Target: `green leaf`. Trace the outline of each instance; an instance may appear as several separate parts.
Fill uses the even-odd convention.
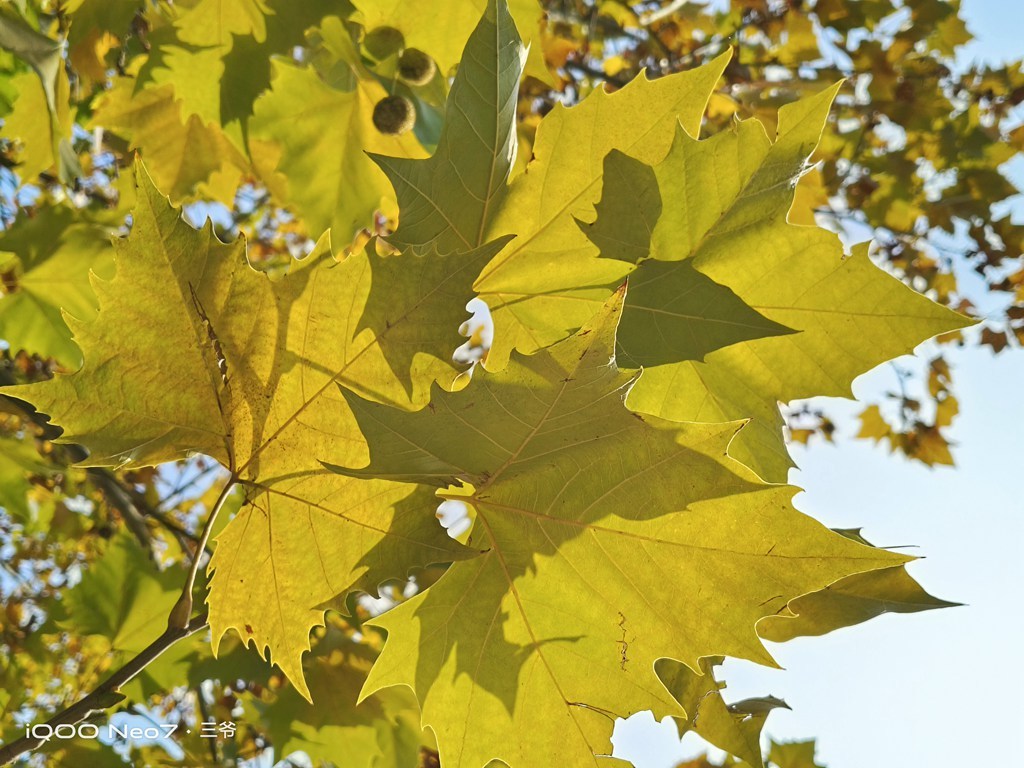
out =
[[[931,596],[910,575],[902,565],[853,575],[840,580],[821,591],[802,596],[792,601],[784,612],[761,620],[758,625],[758,633],[762,638],[776,642],[783,642],[798,637],[824,635],[837,629],[855,625],[887,613],[913,613],[960,605]]]
[[[469,39],[447,101],[446,117],[436,152],[426,160],[373,156],[395,187],[401,215],[397,231],[387,239],[398,246],[434,244],[442,253],[482,246],[489,221],[504,195],[516,151],[516,112],[519,82],[526,53],[504,1],[488,0],[486,12]]]
[[[246,164],[245,160],[216,126],[206,123],[196,115],[182,116],[182,104],[176,98],[175,89],[168,84],[136,91],[132,80],[123,79],[117,81],[99,100],[88,127],[114,132],[128,140],[130,148],[138,149],[158,185],[176,202],[194,197],[199,193],[226,202],[233,200],[241,170]]]
[[[58,81],[63,71],[63,66],[60,43],[33,29],[20,19],[6,13],[0,13],[0,48],[10,51],[30,66],[36,73],[43,86],[46,104],[51,115],[58,114]]]
[[[112,541],[95,565],[87,570],[78,584],[67,595],[65,601],[67,616],[61,624],[81,634],[96,634],[108,639],[113,650],[134,654],[144,649],[164,631],[168,614],[181,592],[182,574],[178,569],[158,571],[138,544],[125,537],[119,537]]]
[[[407,689],[388,691],[386,695],[357,705],[360,690],[376,658],[376,653],[366,646],[347,640],[332,640],[321,640],[307,664],[307,675],[314,704],[309,704],[293,687],[282,690],[270,704],[257,704],[277,754],[284,755],[297,751],[305,752],[313,761],[336,761],[344,755],[346,768],[407,768],[417,765],[421,739],[415,700]]]
[[[54,467],[42,461],[38,452],[32,444],[32,438],[17,439],[0,434],[0,506],[16,521],[26,526],[29,531],[34,532],[39,528],[34,506],[27,497],[32,485],[27,481],[29,473],[45,476],[57,471]]]
[[[399,157],[422,157],[425,153],[412,131],[399,135],[386,135],[377,130],[371,121],[375,104],[388,95],[382,84],[360,71],[351,90],[340,90],[325,83],[313,68],[275,60],[273,88],[257,100],[250,126],[251,139],[269,144],[253,159],[269,188],[283,201],[289,201],[314,236],[330,227],[340,242],[348,242],[359,228],[373,229],[374,211],[395,216],[391,184],[366,153]],[[357,54],[339,18],[328,17],[319,30],[345,65],[361,71]]]
[[[657,674],[665,686],[686,711],[686,717],[677,719],[680,737],[691,731],[695,732],[711,744],[756,768],[762,768],[763,762],[760,744],[760,737],[768,715],[775,708],[790,708],[782,701],[771,696],[726,704],[721,692],[725,684],[715,679],[714,668],[723,662],[723,657],[711,657],[701,660],[698,674],[683,664],[670,659],[659,660],[656,665]]]
[[[463,341],[457,330],[466,317],[467,298],[472,296],[472,283],[479,271],[511,238],[503,238],[468,252],[444,256],[436,251],[437,243],[431,242],[427,253],[417,253],[410,250],[391,255],[381,254],[382,245],[368,247],[365,254],[370,273],[370,291],[356,330],[371,329],[377,337],[379,347],[394,377],[403,384],[409,397],[413,399],[413,373],[417,370],[416,359],[426,351],[448,341],[447,349],[455,350]],[[424,286],[431,286],[432,290],[424,291]]]
[[[265,15],[272,13],[266,0],[203,0],[177,18],[175,25],[180,30],[179,37],[183,43],[198,46],[215,46],[232,44],[232,37],[251,36],[257,42],[265,41],[267,32]]]
[[[693,360],[650,367],[629,397],[630,407],[677,420],[716,421],[752,417],[752,422],[730,447],[730,454],[770,481],[782,482],[791,463],[784,445],[777,403],[816,395],[851,396],[852,379],[881,362],[911,351],[917,344],[937,334],[970,325],[969,320],[926,299],[873,265],[862,248],[846,259],[835,236],[819,228],[790,225],[786,218],[793,199],[793,183],[817,142],[836,88],[781,109],[778,139],[772,144],[758,121],[746,121],[701,143],[680,130],[667,157],[654,168],[663,200],[670,200],[652,233],[651,253],[654,260],[678,263],[685,260],[706,277],[726,287],[759,314],[798,333],[754,339],[712,352],[703,362]],[[639,265],[633,279],[642,279],[646,265]]]
[[[780,743],[772,740],[768,759],[778,768],[825,768],[817,763],[815,759],[815,741],[811,740]]]
[[[687,133],[695,129],[665,119],[662,130],[675,135],[642,144],[645,164],[664,151],[650,173],[612,155],[607,161],[615,181],[630,177],[620,196],[662,201],[660,217],[617,216],[631,210],[614,190],[603,198],[608,225],[596,225],[596,238],[609,258],[593,259],[594,244],[574,241],[586,237],[565,215],[578,205],[577,219],[592,220],[583,206],[585,191],[604,175],[566,168],[549,183],[545,157],[581,158],[565,145],[549,148],[544,127],[550,124],[557,137],[607,153],[614,148],[637,156],[637,151],[608,140],[626,127],[611,117],[597,143],[581,138],[598,123],[584,111],[599,93],[563,114],[557,109],[540,124],[531,171],[515,181],[503,209],[517,212],[519,237],[486,267],[476,285],[495,316],[495,344],[487,365],[500,368],[511,346],[528,351],[555,341],[597,308],[616,280],[631,272],[630,281],[638,284],[637,305],[628,297],[622,337],[624,356],[649,367],[630,395],[630,407],[670,419],[712,422],[748,418],[754,421],[730,447],[731,454],[768,480],[784,481],[789,465],[777,403],[814,395],[849,395],[853,378],[881,362],[909,351],[926,338],[970,324],[965,318],[925,299],[872,265],[862,250],[844,260],[837,238],[821,229],[790,225],[786,218],[793,199],[793,183],[816,144],[836,88],[781,109],[778,140],[771,142],[758,121],[746,121],[701,143]],[[687,343],[686,316],[696,313],[671,306],[684,303],[695,279],[693,270],[712,282],[703,285],[709,296],[715,283],[725,288],[716,300],[700,298],[697,305],[724,310],[703,327],[701,345]],[[675,329],[663,333],[672,343],[651,341],[658,325],[638,319],[668,306],[675,309]],[[539,228],[529,215],[540,200],[555,216],[542,216]],[[624,103],[611,115],[645,115],[647,111]],[[640,87],[633,84],[605,100],[609,101]],[[630,343],[654,352],[631,354]],[[650,259],[642,258],[649,231]],[[657,182],[658,192],[637,190]],[[591,118],[582,125],[571,119],[576,116]]]
[[[60,626],[79,635],[96,635],[105,639],[114,655],[113,664],[120,665],[147,647],[165,631],[168,614],[180,595],[184,577],[183,569],[177,567],[159,570],[136,542],[123,535],[115,538],[64,599]],[[170,648],[154,663],[147,666],[136,679],[120,689],[129,698],[143,700],[150,695],[179,683],[186,671],[187,642]]]
[[[0,12],[0,47],[13,53],[32,68],[41,83],[46,111],[50,119],[47,133],[49,140],[49,153],[38,146],[33,147],[30,165],[25,170],[26,175],[32,176],[56,163],[61,180],[68,184],[83,173],[77,158],[69,143],[72,132],[72,120],[68,103],[70,86],[64,67],[61,44],[33,29],[20,19]],[[34,104],[33,89],[22,81],[19,101],[28,100],[20,106],[15,101],[15,121],[19,129],[35,124],[29,115]],[[38,141],[38,134],[24,133],[23,138],[34,146]],[[5,134],[10,128],[5,124]]]
[[[265,149],[249,142],[250,123],[257,98],[271,87],[271,58],[277,55],[290,56],[297,46],[306,45],[305,30],[319,23],[327,13],[343,14],[352,10],[346,4],[327,0],[308,0],[298,5],[281,0],[203,0],[178,15],[172,26],[160,26],[147,36],[148,54],[133,61],[127,77],[115,79],[114,92],[119,95],[117,113],[127,113],[120,128],[144,154],[153,177],[177,200],[192,196],[192,185],[209,180],[209,187],[202,191],[220,202],[232,203],[241,171],[249,172],[248,153],[267,176],[273,172],[277,154],[267,159]],[[131,114],[148,106],[153,115],[134,118],[144,125],[134,126]],[[170,182],[181,175],[181,188]]]
[[[791,599],[851,573],[901,563],[906,557],[870,549],[831,532],[795,511],[789,502],[793,489],[763,486],[724,453],[737,425],[680,424],[629,412],[622,402],[633,378],[612,365],[621,294],[617,294],[592,324],[562,343],[532,356],[515,356],[503,372],[478,374],[464,391],[435,393],[428,408],[411,414],[344,393],[370,445],[370,464],[362,469],[332,468],[348,476],[388,479],[441,488],[440,496],[472,504],[477,517],[469,545],[485,552],[473,560],[454,564],[438,583],[372,622],[390,633],[383,653],[371,672],[364,694],[392,685],[410,685],[421,701],[424,723],[436,732],[443,765],[476,767],[496,758],[513,765],[590,764],[607,751],[612,718],[651,708],[659,714],[682,715],[653,672],[657,658],[675,657],[696,668],[701,657],[716,652],[773,664],[754,632],[754,623]]]
[[[4,117],[3,136],[9,140],[16,140],[19,150],[17,154],[17,171],[24,181],[34,180],[39,174],[52,168],[56,162],[51,132],[52,124],[46,101],[46,94],[38,78],[33,72],[23,71],[8,80],[9,84],[17,93],[11,112]]]
[[[502,368],[513,348],[528,353],[554,343],[582,326],[629,272],[628,264],[596,259],[597,250],[575,222],[577,218],[589,220],[600,197],[606,154],[617,149],[650,164],[662,159],[671,146],[678,123],[696,135],[705,105],[730,56],[725,54],[706,66],[652,81],[643,75],[612,95],[599,88],[572,109],[558,105],[540,122],[528,171],[515,178],[490,227],[488,238],[514,232],[518,237],[484,269],[475,286],[492,311],[496,335],[486,364],[492,368]]]
[[[96,315],[96,298],[89,281],[90,272],[102,277],[112,273],[113,253],[110,230],[84,220],[71,207],[45,207],[33,218],[21,218],[0,236],[0,267],[5,295],[0,300],[0,336],[16,350],[21,349],[55,358],[71,369],[81,364],[82,357],[61,311],[74,318],[87,321]]]
[[[139,10],[132,0],[69,0],[62,7],[63,12],[70,18],[73,28],[77,23],[81,28],[74,33],[69,33],[69,41],[76,43],[85,37],[90,29],[96,29],[121,35],[126,32],[135,13]]]
[[[111,746],[92,739],[85,739],[63,740],[53,739],[38,751],[46,755],[46,764],[54,768],[78,768],[84,765],[94,768],[121,768],[125,765],[124,758]]]

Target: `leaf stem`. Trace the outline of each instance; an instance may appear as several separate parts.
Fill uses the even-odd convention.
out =
[[[179,628],[169,627],[152,643],[121,667],[89,694],[52,717],[46,724],[52,728],[63,724],[74,725],[87,719],[95,713],[108,709],[124,699],[118,690],[133,679],[147,666],[178,641],[206,628],[208,621],[207,613],[203,613]],[[26,736],[0,747],[0,765],[7,765],[22,755],[43,745],[46,739]]]
[[[192,614],[193,604],[192,592],[194,588],[195,580],[214,525],[221,510],[234,487],[237,481],[234,474],[226,483],[219,495],[207,519],[200,536],[186,582],[183,587],[181,595],[168,616],[168,629],[184,629],[189,623],[189,618]]]

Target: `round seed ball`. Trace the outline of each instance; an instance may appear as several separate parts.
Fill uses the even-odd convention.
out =
[[[406,133],[415,125],[416,113],[413,103],[406,97],[393,94],[382,99],[375,105],[372,118],[374,126],[382,133],[389,135],[398,135]]]
[[[366,33],[363,42],[365,48],[376,60],[382,60],[404,48],[404,37],[401,31],[392,27],[384,26],[372,29]]]
[[[422,51],[415,48],[406,48],[398,59],[398,73],[400,78],[408,84],[417,86],[426,84],[432,79],[436,71],[436,66],[432,58]]]

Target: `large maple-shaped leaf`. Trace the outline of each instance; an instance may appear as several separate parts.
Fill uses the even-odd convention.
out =
[[[800,333],[754,340],[715,351],[704,362],[690,361],[647,369],[642,383],[631,393],[630,406],[671,418],[715,421],[753,416],[753,421],[729,451],[768,480],[783,480],[791,463],[783,443],[777,402],[815,395],[851,396],[852,379],[883,361],[911,351],[917,344],[937,334],[966,326],[971,321],[926,299],[873,265],[864,248],[845,259],[836,236],[821,229],[788,224],[786,216],[793,200],[793,183],[816,145],[836,88],[781,109],[778,138],[773,144],[758,121],[746,121],[702,143],[680,131],[668,156],[655,169],[663,201],[670,199],[652,235],[652,257],[665,263],[689,260],[697,271],[733,290],[749,307]]]
[[[409,567],[466,555],[435,523],[431,493],[388,482],[353,480],[324,473],[317,459],[352,464],[365,459],[365,443],[335,385],[339,381],[371,398],[408,407],[425,405],[433,380],[451,386],[462,370],[450,360],[478,270],[504,244],[501,240],[467,252],[443,256],[431,251],[378,254],[375,244],[338,264],[324,247],[292,265],[285,276],[275,282],[246,263],[243,243],[221,244],[208,227],[200,233],[187,226],[140,169],[140,188],[131,237],[121,244],[115,280],[96,283],[102,309],[95,323],[73,323],[87,365],[75,374],[17,391],[47,412],[65,431],[63,438],[86,444],[93,464],[150,465],[199,451],[219,459],[245,489],[245,505],[219,537],[212,568],[210,620],[217,640],[230,628],[272,655],[305,694],[299,660],[308,643],[308,629],[321,620],[324,604],[349,588],[372,590],[381,578],[403,575]],[[469,59],[460,76],[472,79],[476,59]],[[489,58],[498,57],[496,37]]]
[[[652,163],[661,160],[671,145],[678,124],[696,135],[709,97],[730,57],[727,53],[701,68],[651,81],[642,75],[612,95],[600,88],[571,109],[557,104],[539,126],[528,171],[515,178],[488,230],[488,238],[514,232],[518,237],[483,270],[475,286],[492,311],[496,333],[487,363],[490,367],[501,368],[513,348],[528,352],[547,346],[582,326],[628,272],[628,264],[595,259],[598,251],[576,224],[576,218],[590,219],[600,196],[606,154],[617,149]]]
[[[324,473],[316,459],[351,462],[366,456],[364,442],[335,384],[342,381],[370,396],[407,405],[425,402],[430,380],[453,380],[459,373],[450,360],[476,268],[495,248],[476,254],[436,257],[414,288],[394,286],[396,301],[389,328],[356,330],[369,296],[382,292],[391,273],[365,252],[338,263],[323,249],[296,263],[276,282],[246,262],[243,242],[221,244],[210,229],[194,231],[158,192],[141,166],[132,235],[117,244],[116,275],[111,281],[93,280],[101,309],[94,322],[69,321],[87,362],[77,373],[8,391],[37,405],[65,430],[63,440],[84,443],[91,451],[88,464],[151,465],[199,451],[219,459],[245,489],[246,505],[219,537],[213,563],[210,618],[216,639],[231,627],[262,649],[270,646],[278,663],[304,692],[299,658],[308,645],[308,630],[322,618],[321,604],[352,587],[373,591],[381,579],[403,575],[408,567],[463,555],[433,519],[435,502],[428,492],[389,482],[354,480]],[[386,352],[390,344],[406,345],[424,317],[451,317],[451,340],[439,334],[423,343],[404,381],[392,373],[389,362],[406,354]]]
[[[621,305],[619,292],[594,321],[573,337],[533,356],[514,356],[503,372],[478,374],[465,390],[453,394],[436,391],[429,407],[412,414],[345,394],[370,446],[370,464],[362,469],[333,469],[348,476],[394,480],[439,488],[441,497],[464,500],[475,508],[476,522],[470,543],[485,554],[455,565],[434,586],[374,621],[389,632],[388,641],[367,682],[366,693],[391,685],[410,685],[420,698],[424,722],[436,732],[443,764],[479,767],[496,758],[514,766],[592,764],[607,748],[613,717],[647,709],[680,716],[681,710],[655,676],[654,663],[661,657],[678,658],[696,669],[702,655],[724,654],[773,663],[753,631],[757,620],[782,608],[790,598],[821,588],[845,575],[904,562],[905,557],[863,546],[830,531],[791,507],[792,488],[764,486],[725,453],[738,425],[683,424],[628,412],[622,401],[634,377],[614,366],[614,332]]]
[[[715,351],[704,360],[650,367],[629,400],[632,407],[670,418],[707,421],[752,417],[752,423],[730,448],[731,454],[768,479],[781,482],[792,464],[782,438],[782,420],[776,403],[816,395],[851,396],[853,378],[884,361],[905,353],[932,336],[971,324],[969,320],[921,296],[871,263],[865,247],[844,258],[838,238],[823,229],[788,224],[787,215],[793,199],[793,184],[816,145],[837,88],[781,109],[778,138],[773,144],[758,121],[745,121],[702,143],[680,131],[668,156],[654,169],[663,199],[670,200],[652,235],[651,253],[656,271],[687,260],[700,273],[734,291],[745,303],[766,317],[799,333],[756,339]]]
[[[968,325],[967,319],[926,299],[874,266],[862,250],[845,259],[837,237],[826,231],[787,223],[795,182],[816,145],[836,88],[781,109],[778,140],[772,142],[756,119],[737,123],[729,130],[702,142],[692,138],[685,124],[676,127],[666,157],[655,163],[612,153],[603,159],[609,177],[592,226],[581,226],[605,258],[576,261],[571,281],[557,269],[535,268],[528,288],[518,267],[532,263],[531,259],[514,253],[518,239],[492,262],[476,284],[488,301],[496,301],[496,341],[503,328],[512,335],[505,343],[533,348],[534,339],[549,340],[557,333],[552,320],[597,309],[604,295],[598,283],[618,268],[639,289],[627,299],[620,342],[625,363],[645,366],[645,375],[629,395],[632,408],[672,419],[714,422],[752,417],[753,421],[730,447],[731,454],[771,481],[784,481],[791,462],[784,446],[778,402],[816,395],[850,395],[852,379],[881,362],[907,352],[931,336]],[[502,292],[495,299],[484,291],[501,274],[522,282],[523,290]],[[518,331],[500,319],[506,310],[521,321]],[[640,213],[638,206],[654,201],[660,214]]]
[[[516,104],[525,51],[505,2],[489,0],[485,14],[469,38],[463,57],[466,63],[459,68],[447,101],[445,119],[437,149],[431,157],[425,160],[374,156],[394,186],[401,212],[398,229],[388,240],[397,245],[423,245],[431,242],[442,252],[469,249],[483,244],[489,221],[505,191],[516,150]]]
[[[113,132],[127,140],[130,147],[139,150],[158,185],[176,202],[191,197],[199,190],[212,199],[229,202],[233,199],[242,170],[248,164],[216,125],[205,122],[199,115],[184,115],[174,89],[169,83],[136,91],[132,80],[118,80],[98,101],[88,126]]]

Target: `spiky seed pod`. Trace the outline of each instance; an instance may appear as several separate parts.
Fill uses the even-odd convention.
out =
[[[416,113],[413,103],[407,97],[396,95],[391,95],[382,99],[375,105],[372,119],[375,126],[381,133],[389,135],[398,135],[406,133],[415,125]]]
[[[415,48],[406,48],[398,59],[398,73],[400,78],[409,85],[419,86],[428,83],[433,77],[436,71],[436,66],[432,58],[422,51]]]
[[[404,46],[404,37],[401,31],[393,27],[383,26],[368,31],[364,37],[363,44],[368,53],[379,61],[401,50]]]

